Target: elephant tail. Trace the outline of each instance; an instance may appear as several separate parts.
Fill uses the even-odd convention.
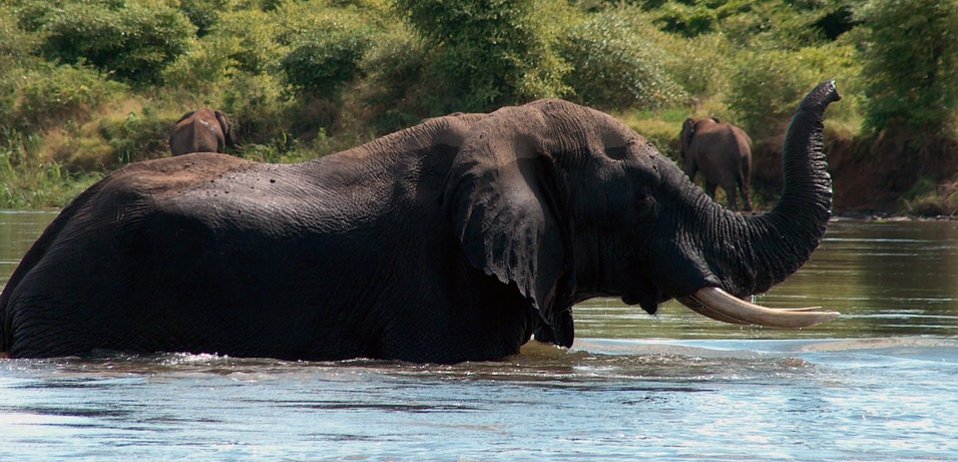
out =
[[[13,322],[9,304],[12,295],[21,281],[45,255],[64,227],[88,201],[91,197],[95,196],[105,182],[100,181],[77,197],[65,208],[61,212],[45,230],[24,256],[16,269],[12,274],[0,294],[0,353],[8,353],[13,345]]]

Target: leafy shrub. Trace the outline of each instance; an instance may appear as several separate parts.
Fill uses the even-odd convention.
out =
[[[662,66],[669,76],[693,98],[700,101],[722,93],[727,87],[732,64],[730,57],[732,47],[723,34],[701,34],[689,39],[670,34],[646,34],[655,38],[656,45],[665,52],[662,61]]]
[[[427,73],[440,101],[441,110],[485,111],[505,103],[547,96],[558,96],[566,92],[561,78],[568,69],[552,48],[546,24],[550,18],[539,17],[538,6],[546,7],[549,2],[529,0],[398,0],[398,10],[424,39],[431,52]]]
[[[746,129],[754,137],[762,137],[783,131],[799,103],[806,93],[819,83],[828,79],[837,79],[844,95],[855,95],[857,69],[854,50],[847,46],[833,44],[819,48],[805,48],[795,52],[776,50],[757,52],[740,52],[735,59],[736,64],[726,98],[729,106]],[[828,117],[854,118],[857,106],[853,97],[827,112]]]
[[[795,65],[794,53],[774,50],[763,52],[742,52],[737,55],[736,65],[727,97],[729,107],[737,116],[736,118],[754,138],[766,136],[782,131],[799,101],[815,82],[804,69]]]
[[[12,10],[4,8],[0,10],[0,56],[11,58],[21,58],[29,56],[39,47],[40,39],[38,35],[21,29],[18,23],[17,19]]]
[[[650,24],[644,23],[636,17],[637,10],[633,8],[624,8],[604,11],[594,15],[582,24],[572,28],[561,44],[560,53],[573,69],[566,78],[567,84],[573,89],[576,99],[583,103],[613,109],[633,107],[655,108],[681,101],[686,95],[682,88],[671,79],[662,66],[665,57],[654,43],[644,38],[644,31],[653,29]]]
[[[958,3],[952,1],[892,0],[867,2],[858,12],[866,32],[865,68],[863,74],[866,79],[866,94],[870,97],[866,106],[866,126],[874,130],[902,126],[923,133],[952,132],[956,106],[958,106]]]
[[[376,112],[372,122],[378,133],[385,133],[404,128],[417,122],[428,115],[441,112],[439,105],[434,102],[427,85],[423,85],[429,58],[424,46],[415,33],[401,25],[380,35],[360,62],[360,70],[365,77],[364,81],[356,88],[356,94],[361,104]]]
[[[41,128],[65,122],[69,120],[81,120],[86,118],[101,104],[126,92],[126,87],[119,83],[110,81],[97,71],[81,66],[45,64],[38,68],[27,72],[16,89],[17,100],[14,107],[12,124],[21,127],[37,127]]]
[[[18,25],[17,18],[10,9],[0,8],[0,127],[11,128],[15,126],[15,107],[18,96],[18,88],[25,79],[28,69],[34,66],[37,60],[32,55],[39,46],[39,35],[22,30]],[[3,132],[0,132],[0,140],[3,136]]]
[[[178,56],[187,50],[190,38],[194,36],[195,28],[180,11],[159,3],[146,6],[116,2],[78,2],[67,3],[60,7],[52,7],[44,13],[25,21],[38,27],[45,37],[42,49],[46,56],[71,64],[85,62],[93,65],[103,71],[134,83],[156,83],[161,70]]]
[[[172,116],[162,116],[147,108],[141,113],[131,112],[122,117],[103,118],[99,121],[98,134],[113,148],[115,163],[109,164],[113,166],[165,156],[169,150],[168,140],[170,129],[177,120]]]
[[[201,37],[206,35],[209,31],[219,20],[221,14],[230,8],[232,0],[179,0],[180,8],[184,13],[192,24],[197,27],[197,36]]]
[[[196,94],[212,94],[218,88],[226,84],[229,76],[234,73],[238,63],[233,57],[243,51],[239,38],[215,34],[211,34],[196,42],[190,52],[182,55],[175,61],[165,68],[162,74],[162,79],[168,87],[192,92]]]
[[[289,136],[291,123],[288,114],[293,102],[283,97],[283,86],[277,77],[272,75],[261,75],[239,74],[231,79],[222,92],[222,107],[234,123],[233,129],[242,144],[270,144],[278,137]]]
[[[238,46],[228,57],[235,61],[238,69],[243,72],[257,74],[271,71],[276,65],[283,50],[275,38],[277,34],[277,24],[271,15],[259,10],[253,9],[225,13],[221,14],[219,20],[210,32],[211,38],[230,38],[238,41]]]
[[[61,207],[83,190],[99,179],[103,175],[96,173],[86,173],[76,174],[68,172],[60,163],[41,160],[38,154],[39,146],[43,144],[42,138],[35,134],[29,134],[9,129],[0,129],[0,209],[9,209]]]
[[[297,92],[323,96],[335,96],[342,89],[343,85],[357,77],[360,59],[372,43],[372,31],[367,22],[351,9],[332,8],[318,9],[314,12],[308,8],[311,4],[294,4],[278,12],[280,23],[276,36],[279,43],[287,46],[289,51],[279,60],[279,66],[288,84]]]
[[[299,35],[291,45],[292,50],[281,60],[280,65],[289,84],[299,92],[323,95],[334,95],[341,89],[342,85],[356,78],[360,60],[370,43],[368,32],[360,29],[332,28],[328,30],[321,30]]]
[[[665,2],[659,9],[657,21],[665,31],[682,34],[687,37],[691,37],[701,34],[715,32],[719,18],[716,10],[705,5],[691,5],[679,2]]]

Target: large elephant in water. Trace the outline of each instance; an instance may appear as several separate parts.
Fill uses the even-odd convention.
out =
[[[830,215],[831,185],[822,148],[822,112],[840,96],[831,82],[819,86],[803,100],[790,126],[783,155],[785,188],[778,206],[763,215],[741,216],[715,204],[648,141],[605,113],[563,101],[544,100],[492,112],[436,118],[347,151],[297,165],[258,164],[224,155],[190,155],[131,164],[101,180],[66,207],[27,253],[0,296],[3,350],[13,357],[80,355],[96,350],[135,352],[175,351],[322,360],[362,357],[444,363],[495,358],[516,353],[537,328],[543,337],[565,347],[573,344],[573,304],[592,297],[615,296],[655,314],[659,303],[674,297],[693,309],[721,321],[788,327],[810,326],[833,318],[837,313],[763,308],[740,299],[766,290],[800,268],[820,242]]]
[[[706,193],[714,199],[716,187],[721,186],[725,192],[730,208],[734,210],[738,208],[736,195],[740,195],[743,203],[743,210],[751,211],[752,207],[749,195],[752,162],[751,147],[752,141],[745,131],[734,125],[722,122],[715,118],[706,118],[697,120],[689,118],[684,121],[680,136],[680,151],[683,161],[683,169],[692,181],[697,173],[701,173],[706,185]]]
[[[226,148],[234,146],[236,141],[231,124],[227,116],[220,111],[204,108],[199,110],[186,113],[178,120],[172,130],[168,141],[172,155],[176,156],[196,152],[225,152]]]

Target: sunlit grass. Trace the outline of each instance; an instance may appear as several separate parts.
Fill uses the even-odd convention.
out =
[[[36,151],[39,140],[33,136],[24,136],[12,131],[7,131],[2,138],[4,142],[0,147],[0,209],[31,209],[60,208],[67,204],[70,200],[102,177],[102,173],[70,173],[58,162],[41,160]]]

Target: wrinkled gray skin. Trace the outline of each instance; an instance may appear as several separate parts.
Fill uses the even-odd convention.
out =
[[[660,302],[714,286],[740,297],[765,291],[801,266],[820,242],[830,213],[831,186],[822,149],[822,114],[829,103],[840,98],[832,83],[825,83],[805,98],[790,127],[783,156],[785,187],[780,204],[764,215],[742,216],[717,205],[646,140],[607,114],[560,100],[544,100],[492,112],[436,118],[345,152],[294,165],[261,164],[216,154],[189,155],[132,164],[102,179],[67,206],[26,254],[0,296],[0,346],[13,357],[79,356],[99,349],[132,352],[184,351],[295,359],[328,360],[361,357],[444,363],[497,358],[516,353],[536,328],[548,340],[568,347],[573,340],[572,304],[597,296],[619,297],[654,314]]]
[[[689,118],[684,122],[680,137],[684,171],[693,181],[697,172],[701,173],[705,182],[707,194],[714,199],[716,186],[720,186],[725,190],[730,208],[734,210],[738,208],[736,195],[740,195],[745,212],[752,210],[749,194],[751,167],[751,139],[743,130],[736,126],[711,118],[696,120]]]
[[[235,140],[229,119],[221,112],[206,108],[184,114],[177,122],[173,129],[169,138],[169,144],[171,152],[174,156],[198,152],[225,152],[227,147],[235,146]]]

